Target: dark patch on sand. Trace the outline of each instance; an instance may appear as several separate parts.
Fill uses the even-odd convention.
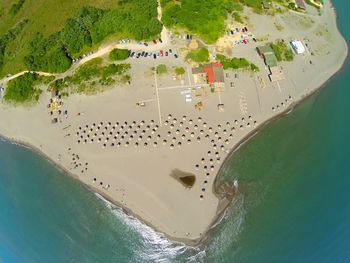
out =
[[[182,171],[178,169],[175,169],[171,171],[170,176],[177,180],[178,181],[187,188],[192,188],[195,182],[196,178],[194,174],[187,172]]]

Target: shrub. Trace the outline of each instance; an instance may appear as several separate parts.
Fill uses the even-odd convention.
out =
[[[40,76],[35,73],[26,73],[10,81],[9,82],[7,87],[5,91],[4,97],[5,101],[16,103],[22,103],[26,102],[37,101],[42,91],[35,87],[40,81]]]
[[[116,48],[112,50],[109,54],[109,60],[110,58],[113,62],[114,61],[124,60],[128,58],[129,52],[127,49],[118,49]]]
[[[284,41],[280,40],[279,40],[274,43],[270,43],[270,45],[273,50],[278,61],[291,61],[294,59],[294,55],[292,50],[291,49]]]
[[[217,58],[222,64],[224,69],[243,69],[255,71],[255,72],[260,70],[259,69],[255,64],[251,63],[247,60],[244,58],[239,58],[233,57],[235,58],[230,59],[224,56],[224,55],[219,54],[218,53]]]

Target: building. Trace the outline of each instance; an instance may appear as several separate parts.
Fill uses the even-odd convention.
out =
[[[260,56],[264,59],[265,64],[269,67],[276,67],[277,65],[277,59],[272,48],[268,45],[263,46],[257,47],[257,51]]]
[[[305,53],[306,49],[305,51],[305,47],[302,42],[297,40],[294,40],[290,42],[290,44],[296,54],[301,54]]]
[[[296,6],[300,11],[306,11],[306,5],[304,0],[295,0]]]
[[[223,83],[224,81],[224,74],[223,67],[221,63],[210,63],[212,64],[207,64],[201,67],[193,68],[192,70],[192,74],[195,75],[205,75],[208,83],[210,84],[219,83]]]
[[[263,46],[257,47],[257,51],[259,54],[264,60],[264,61],[268,68],[268,77],[271,82],[279,81],[285,79],[284,73],[280,67],[278,67],[277,63],[277,59],[273,50],[270,45],[265,45],[267,46]]]

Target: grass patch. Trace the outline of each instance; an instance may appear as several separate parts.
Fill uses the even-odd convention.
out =
[[[255,64],[251,63],[247,60],[244,58],[237,58],[235,57],[231,59],[224,56],[225,55],[217,54],[217,58],[222,64],[224,69],[237,69],[250,70],[258,73],[259,69]]]
[[[294,58],[294,54],[290,47],[282,40],[279,40],[274,43],[271,43],[269,44],[273,50],[277,59],[277,61],[292,61]]]
[[[127,49],[120,49],[116,48],[112,50],[109,54],[109,59],[113,61],[118,61],[127,59],[129,54]]]
[[[27,20],[23,20],[18,23],[12,28],[5,33],[5,34],[0,37],[0,69],[3,64],[4,64],[5,60],[6,52],[8,46],[15,41],[17,37],[21,32],[28,21]]]
[[[165,74],[167,73],[167,69],[166,65],[162,64],[161,64],[156,67],[156,71],[158,75]]]
[[[200,49],[193,50],[188,53],[186,57],[187,60],[191,60],[199,63],[208,62],[209,60],[209,53],[208,49],[204,48],[198,48]]]
[[[26,73],[16,78],[9,81],[4,94],[4,101],[12,103],[17,104],[21,103],[36,102],[38,101],[42,90],[36,87],[42,82],[43,78],[35,73]]]

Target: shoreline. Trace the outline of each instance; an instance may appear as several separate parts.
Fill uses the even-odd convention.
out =
[[[260,131],[272,122],[282,117],[295,109],[300,104],[304,101],[327,85],[332,79],[338,75],[349,58],[348,50],[348,46],[346,43],[346,49],[341,50],[345,52],[339,53],[343,60],[339,59],[340,63],[336,63],[321,74],[326,74],[326,79],[323,75],[317,76],[310,81],[307,87],[304,94],[297,98],[284,110],[273,116],[264,120],[260,123],[236,143],[235,144],[219,166],[219,170],[215,174],[214,181],[211,188],[211,192],[219,199],[218,194],[219,187],[218,182],[223,170],[229,159],[231,159],[237,150],[245,143],[255,136]],[[160,231],[158,227],[127,207],[122,203],[114,199],[94,186],[90,185],[83,181],[75,174],[65,167],[62,163],[58,162],[47,154],[33,143],[29,143],[2,135],[0,135],[4,140],[17,145],[28,148],[53,164],[56,168],[80,182],[85,187],[89,190],[100,195],[108,201],[122,209],[126,214],[136,218],[150,227],[173,241],[190,246],[196,246],[205,240],[208,236],[211,230],[223,216],[227,208],[232,204],[232,200],[227,203],[222,209],[217,208],[217,213],[201,237],[196,239],[187,239],[177,238]],[[345,39],[339,30],[336,10],[332,4],[330,7],[334,12],[337,29],[337,34],[340,34],[343,40]]]
[[[60,171],[71,177],[72,179],[76,180],[83,186],[90,191],[99,195],[112,204],[118,207],[127,215],[135,218],[150,227],[156,232],[177,243],[183,244],[194,248],[206,240],[212,229],[214,229],[218,222],[221,221],[227,209],[232,203],[234,197],[221,209],[220,209],[204,234],[203,237],[197,240],[175,238],[160,231],[153,225],[143,219],[121,204],[98,189],[84,183],[75,174],[71,172],[62,165],[55,161],[36,146],[16,139],[7,137],[0,133],[0,139],[8,143],[27,148],[33,152],[46,160],[54,166]],[[214,180],[212,191],[217,197],[220,185],[218,182],[222,174],[222,170],[224,169],[228,162],[235,154],[239,149],[242,146],[255,136],[262,130],[271,123],[294,111],[295,108],[325,87],[331,81],[342,71],[344,66],[349,61],[348,45],[343,57],[344,59],[338,70],[333,73],[322,85],[312,90],[306,94],[299,100],[294,102],[283,111],[261,123],[244,137],[234,146],[229,154],[225,158]]]

